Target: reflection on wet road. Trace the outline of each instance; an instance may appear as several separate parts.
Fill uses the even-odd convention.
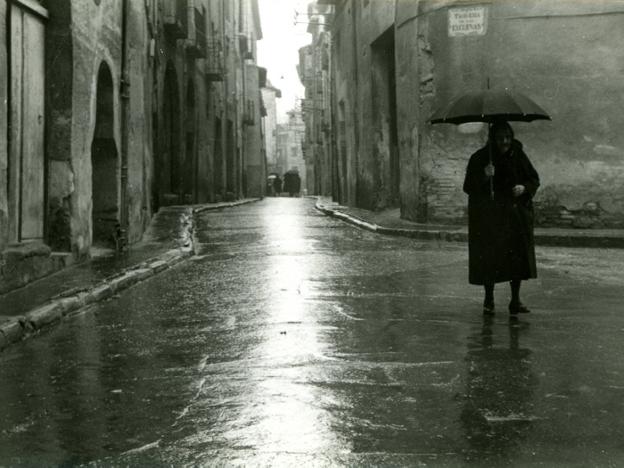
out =
[[[564,250],[542,251],[540,278],[524,287],[524,297],[536,313],[513,322],[502,312],[485,321],[480,313],[481,290],[467,285],[467,246],[384,237],[356,229],[316,213],[310,199],[269,199],[256,204],[201,216],[198,227],[199,256],[135,287],[44,334],[0,353],[0,465],[76,464],[157,466],[161,465],[332,466],[340,465],[527,466],[613,466],[624,460],[624,362],[621,344],[624,328],[619,287],[592,280],[597,273],[576,268]],[[504,311],[508,292],[502,285],[495,294]]]

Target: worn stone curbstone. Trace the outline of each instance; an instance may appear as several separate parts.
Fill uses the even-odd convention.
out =
[[[193,208],[193,213],[200,213],[206,211],[220,210],[226,208],[230,208],[243,205],[260,201],[262,201],[262,198],[255,198],[251,199],[243,200],[235,202],[224,203],[216,205],[208,205],[200,206]]]
[[[76,310],[82,308],[86,303],[86,294],[82,294],[65,298],[58,301],[61,307],[63,316],[65,316]]]
[[[111,286],[107,283],[97,286],[88,293],[87,294],[85,300],[85,305],[90,303],[97,302],[112,296],[113,292]]]
[[[112,289],[113,293],[123,290],[129,287],[139,281],[139,275],[134,271],[129,271],[122,275],[111,280],[109,284],[111,289]]]
[[[158,260],[149,264],[148,267],[149,268],[154,272],[154,274],[158,273],[168,268],[168,265],[166,261],[162,260]]]
[[[171,249],[163,254],[161,257],[161,261],[162,260],[169,263],[172,259],[178,258],[180,256],[180,252],[179,249]]]
[[[38,330],[45,326],[61,319],[63,315],[63,311],[61,305],[58,303],[53,303],[45,305],[27,313],[26,316],[26,321],[30,324],[33,329]]]
[[[89,305],[112,297],[115,292],[123,290],[134,284],[147,279],[186,259],[194,254],[194,221],[193,214],[197,211],[189,208],[179,219],[180,233],[178,240],[182,247],[171,249],[158,257],[137,264],[130,269],[117,274],[96,285],[65,290],[51,298],[51,302],[30,311],[24,316],[17,316],[0,323],[0,351],[13,343],[19,341],[45,326],[61,320],[66,316],[71,315]],[[260,200],[245,200],[246,203]]]
[[[180,251],[175,256],[171,256],[168,261],[169,265],[169,266],[173,266],[181,262],[185,257],[184,253]]]
[[[2,334],[6,344],[7,345],[21,340],[25,333],[25,331],[23,327],[18,319],[14,319],[0,324],[0,333]]]
[[[422,240],[435,240],[449,242],[468,242],[468,231],[464,230],[443,230],[392,228],[372,224],[341,211],[324,205],[317,199],[315,209],[328,216],[334,217],[351,224],[382,234],[407,237]],[[536,246],[584,247],[589,248],[624,248],[624,236],[612,235],[602,235],[594,233],[586,233],[578,234],[577,232],[561,233],[555,232],[536,232],[534,236]]]
[[[349,215],[339,211],[334,212],[334,216],[356,226],[373,232],[377,232],[377,225],[367,222]]]
[[[154,275],[154,271],[148,268],[139,268],[135,270],[134,271],[134,272],[137,277],[139,282],[144,280]]]

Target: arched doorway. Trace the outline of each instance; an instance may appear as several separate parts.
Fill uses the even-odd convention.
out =
[[[186,133],[185,137],[186,155],[184,162],[184,172],[183,176],[184,182],[184,203],[191,203],[196,202],[197,174],[198,170],[195,151],[195,90],[193,80],[189,79],[187,84],[186,101],[186,120],[185,129]]]
[[[161,143],[161,163],[159,178],[161,187],[162,201],[161,205],[175,204],[181,201],[182,188],[180,154],[180,119],[179,90],[176,72],[173,65],[170,61],[166,68],[164,85],[163,106],[163,129]]]
[[[114,241],[114,233],[119,220],[119,189],[118,166],[118,153],[116,143],[114,139],[114,91],[112,75],[107,64],[103,62],[98,70],[96,100],[96,121],[91,150],[92,172],[92,243],[96,245],[112,246]]]

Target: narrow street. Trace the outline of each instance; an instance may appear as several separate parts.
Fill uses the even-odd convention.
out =
[[[508,287],[500,284],[496,290],[497,314],[492,320],[481,315],[482,290],[467,284],[467,244],[426,242],[379,235],[355,228],[315,211],[311,198],[267,198],[261,202],[199,216],[196,234],[199,255],[34,338],[0,353],[0,466],[76,465],[105,466],[131,465],[362,466],[616,466],[624,460],[624,315],[621,307],[622,251],[538,248],[539,279],[523,284],[523,299],[534,313],[510,321],[507,311]]]

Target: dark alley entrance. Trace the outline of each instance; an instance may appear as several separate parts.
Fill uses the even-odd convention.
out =
[[[97,84],[96,122],[91,150],[92,172],[92,228],[93,244],[110,247],[114,246],[114,234],[119,221],[119,161],[114,129],[114,89],[112,76],[108,65],[103,62],[100,66]]]
[[[163,127],[164,131],[161,137],[161,163],[158,177],[161,188],[161,205],[168,205],[182,202],[182,178],[180,133],[181,123],[179,88],[177,76],[174,65],[169,62],[165,74],[163,97]]]
[[[375,157],[380,161],[381,171],[379,175],[382,190],[380,202],[381,206],[395,207],[400,205],[400,167],[398,143],[396,85],[396,76],[394,30],[394,25],[371,44],[371,59],[372,83],[375,135]]]

